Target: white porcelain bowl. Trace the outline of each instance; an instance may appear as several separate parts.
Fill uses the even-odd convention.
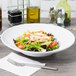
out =
[[[2,36],[1,34],[1,39],[4,44],[8,47],[14,50],[15,51],[22,53],[29,56],[36,57],[42,57],[46,56],[51,55],[58,52],[63,51],[68,48],[72,46],[74,44],[75,40],[75,38],[73,34],[69,31],[61,27],[51,24],[22,24],[24,25],[20,25],[12,27],[3,32]],[[45,52],[37,52],[25,51],[20,49],[16,47],[13,41],[14,38],[15,40],[18,36],[22,36],[24,32],[26,32],[28,30],[34,31],[43,30],[47,32],[52,33],[59,42],[60,46],[59,49],[53,51]]]

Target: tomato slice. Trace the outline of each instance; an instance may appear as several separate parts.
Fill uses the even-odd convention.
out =
[[[18,48],[20,49],[24,49],[25,47],[21,45],[19,45]]]
[[[52,48],[57,45],[57,42],[54,42],[50,44],[50,48]]]
[[[18,43],[15,44],[19,46],[20,44],[20,43],[19,41]]]
[[[24,49],[25,47],[23,45],[22,46],[20,42],[17,43],[19,49]]]

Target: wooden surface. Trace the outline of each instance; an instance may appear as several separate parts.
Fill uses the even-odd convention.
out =
[[[37,72],[31,76],[76,76],[76,41],[75,44],[70,48],[62,52],[55,54],[54,55],[42,58],[32,58],[34,59],[42,62],[47,63],[47,66],[54,67],[56,67],[60,70],[56,71],[46,70],[42,69]],[[11,52],[14,51],[8,48],[0,41],[0,58],[2,58],[7,55]],[[74,34],[76,38],[76,28],[75,30],[76,26],[76,21],[75,23],[76,19],[72,19],[72,25],[69,27],[66,28],[68,29],[72,32],[74,33]],[[18,76],[11,73],[4,70],[0,69],[0,76]],[[8,28],[9,28],[9,26],[7,20],[8,19],[3,19],[3,31]],[[41,22],[44,23],[49,23],[49,20],[47,19],[42,19]]]

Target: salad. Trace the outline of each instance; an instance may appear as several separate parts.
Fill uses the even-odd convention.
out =
[[[55,36],[50,33],[48,33],[44,31],[37,31],[33,32],[35,31],[30,32],[32,31],[28,31],[24,33],[22,37],[19,36],[16,41],[15,39],[14,41],[15,45],[20,49],[24,50],[25,51],[29,51],[40,52],[44,52],[51,51],[55,50],[59,48],[59,42],[56,41],[56,38],[53,37]]]

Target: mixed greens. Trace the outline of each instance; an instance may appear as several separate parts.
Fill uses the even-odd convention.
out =
[[[35,31],[32,32],[28,31],[24,33],[22,37],[18,37],[16,41],[15,39],[14,41],[16,45],[19,49],[23,49],[25,51],[29,51],[42,52],[51,51],[55,50],[59,48],[59,41],[58,43],[54,37],[55,36],[51,34],[43,31],[37,31],[33,32]]]

